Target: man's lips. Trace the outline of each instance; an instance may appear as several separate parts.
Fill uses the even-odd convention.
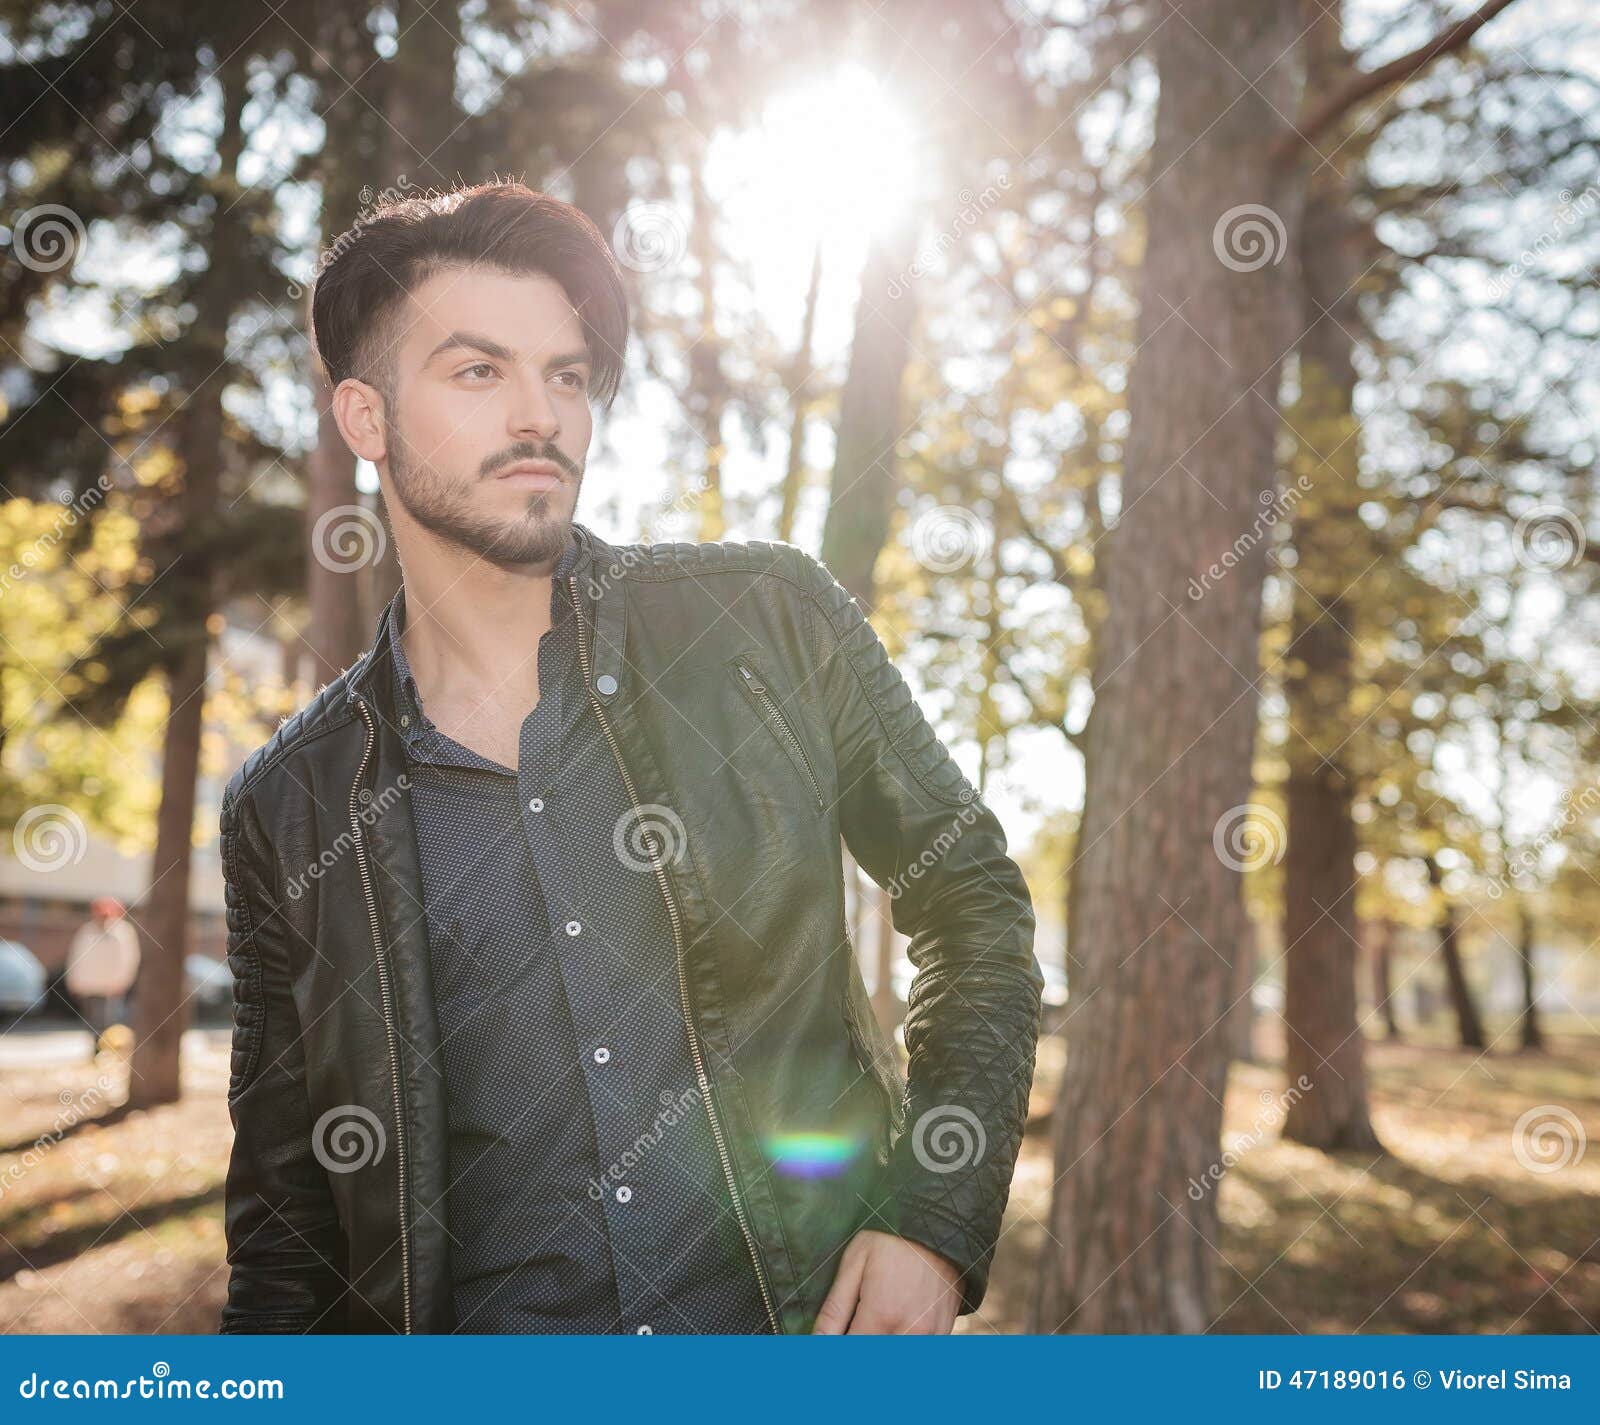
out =
[[[559,467],[553,462],[540,460],[517,463],[500,472],[495,479],[533,488],[555,488],[563,482],[564,477]]]

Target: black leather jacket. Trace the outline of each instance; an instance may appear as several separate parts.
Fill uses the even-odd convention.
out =
[[[980,1305],[1025,1120],[1043,991],[1029,893],[999,825],[924,719],[858,606],[823,566],[796,547],[769,542],[611,545],[578,524],[597,610],[580,643],[586,681],[639,813],[627,852],[647,857],[673,923],[689,1039],[734,1206],[775,1331],[810,1332],[846,1241],[864,1226],[895,1232],[940,1251],[963,1268],[963,1311]],[[449,1332],[452,1328],[446,1107],[416,842],[394,709],[385,616],[373,647],[251,754],[227,785],[220,819],[235,1008],[228,1103],[236,1135],[225,1189],[229,1282],[223,1331]],[[916,972],[905,1024],[908,1074],[872,1014],[845,921],[840,841],[889,893]]]

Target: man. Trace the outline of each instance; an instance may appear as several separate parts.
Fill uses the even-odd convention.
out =
[[[236,1008],[229,1097],[236,1138],[227,1182],[228,1331],[944,1332],[981,1302],[1026,1112],[1042,994],[1030,897],[1001,829],[924,720],[859,609],[822,565],[792,546],[763,542],[611,545],[573,518],[597,405],[608,409],[622,375],[628,311],[619,273],[600,233],[577,209],[513,183],[396,202],[338,240],[312,297],[313,334],[345,442],[377,468],[404,576],[367,653],[250,756],[228,784],[221,817]],[[917,970],[906,1017],[907,1076],[871,1012],[844,919],[840,840],[893,898]]]
[[[66,987],[91,1031],[90,1056],[93,1060],[105,1031],[122,1019],[126,1012],[127,996],[137,976],[141,955],[137,931],[125,917],[124,907],[114,897],[99,897],[90,903],[90,917],[75,933],[69,945],[65,974]]]

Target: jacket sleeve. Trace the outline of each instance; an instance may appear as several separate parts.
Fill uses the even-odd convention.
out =
[[[893,926],[911,940],[907,952],[915,970],[903,1029],[908,1061],[905,1125],[891,1149],[889,1210],[893,1230],[944,1255],[962,1270],[962,1313],[981,1305],[1025,1123],[1039,1031],[1043,977],[1033,950],[1035,922],[1030,894],[1019,867],[1006,853],[1006,835],[921,713],[904,680],[853,599],[821,563],[803,555],[815,676],[831,725],[837,767],[840,826],[851,855],[890,896]]]
[[[235,1133],[225,1187],[225,1226],[230,1277],[220,1328],[223,1333],[301,1333],[346,1331],[344,1264],[348,1255],[324,1167],[316,1160],[299,1022],[290,989],[287,923],[275,905],[269,859],[248,807],[241,809],[234,784],[229,786],[220,815],[229,963],[234,977],[234,1011],[228,1104]]]

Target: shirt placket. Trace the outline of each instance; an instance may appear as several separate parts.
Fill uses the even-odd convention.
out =
[[[659,1267],[662,1246],[653,1239],[651,1204],[631,1149],[640,1133],[634,1059],[627,1046],[617,954],[591,922],[582,877],[570,851],[574,837],[562,833],[562,818],[582,814],[568,804],[553,761],[566,729],[587,709],[587,690],[580,686],[571,609],[568,605],[539,653],[540,699],[521,728],[518,775],[528,842],[541,885],[579,1053],[597,1146],[600,1191],[617,1287],[621,1330],[648,1329],[649,1306],[654,1300],[650,1270]]]

